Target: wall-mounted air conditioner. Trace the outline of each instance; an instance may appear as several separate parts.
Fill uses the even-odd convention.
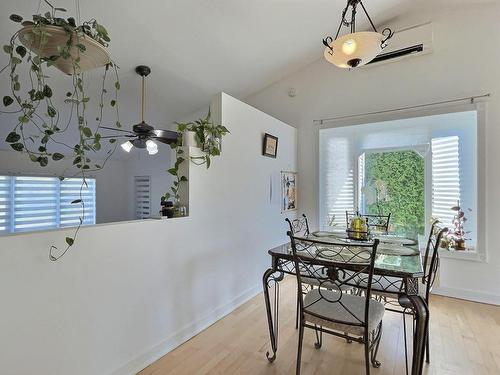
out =
[[[384,64],[385,63],[398,61],[405,58],[413,56],[418,56],[431,53],[433,50],[433,33],[432,22],[406,28],[395,32],[393,37],[388,41],[388,45],[377,57],[364,66],[367,67]]]

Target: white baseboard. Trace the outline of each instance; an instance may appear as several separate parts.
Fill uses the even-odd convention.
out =
[[[438,287],[434,287],[431,294],[435,294],[443,296],[450,297],[477,302],[495,305],[500,305],[500,295],[491,294],[467,289],[455,288],[442,286]]]
[[[176,348],[227,315],[262,291],[262,286],[259,284],[245,291],[227,303],[206,314],[199,319],[181,328],[177,331],[173,333],[161,342],[151,347],[116,370],[109,375],[133,375],[140,371],[163,356]]]

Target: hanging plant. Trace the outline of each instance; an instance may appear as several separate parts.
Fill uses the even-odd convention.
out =
[[[31,20],[24,20],[21,16],[14,14],[10,15],[10,20],[23,26],[11,38],[9,44],[2,46],[10,61],[0,72],[6,72],[10,78],[10,92],[3,96],[3,104],[6,109],[0,112],[8,114],[17,118],[5,140],[13,150],[23,153],[33,162],[43,167],[66,158],[71,158],[74,170],[67,177],[82,177],[80,197],[71,203],[81,206],[82,217],[72,237],[66,237],[65,249],[58,255],[53,255],[58,249],[54,246],[50,247],[49,256],[50,260],[56,260],[63,256],[74,243],[85,214],[85,208],[82,192],[86,185],[85,177],[90,172],[101,170],[116,148],[116,138],[108,138],[110,145],[103,162],[99,164],[92,162],[92,158],[102,147],[103,138],[100,133],[105,107],[109,106],[115,116],[114,125],[121,128],[118,109],[118,92],[120,88],[117,66],[110,58],[105,48],[110,41],[106,28],[93,19],[78,25],[74,17],[64,18],[58,17],[65,9],[56,7],[44,0],[51,10],[43,14],[33,15]],[[87,86],[86,71],[99,67],[103,69],[101,88],[94,99],[86,90]],[[52,84],[52,77],[58,73],[52,66],[68,75],[69,88],[61,93],[57,92]],[[76,130],[75,143],[69,144],[61,139],[62,134]],[[108,93],[106,87],[109,71],[113,72],[114,84],[112,92]],[[96,106],[97,115],[89,115],[88,110],[91,105]]]
[[[221,146],[222,138],[230,132],[225,126],[213,123],[211,119],[211,112],[210,108],[207,115],[204,119],[199,119],[194,122],[180,123],[176,123],[179,136],[176,142],[170,145],[175,152],[176,160],[174,166],[167,171],[174,176],[174,180],[169,192],[165,193],[163,197],[166,200],[173,198],[175,207],[179,207],[180,194],[179,194],[181,183],[188,181],[186,176],[182,175],[179,170],[181,163],[185,161],[183,146],[183,135],[187,132],[193,132],[195,140],[203,155],[197,156],[191,156],[190,159],[194,164],[199,165],[205,164],[207,169],[210,167],[212,157],[221,155]]]

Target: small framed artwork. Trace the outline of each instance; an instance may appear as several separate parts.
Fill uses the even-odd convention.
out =
[[[275,136],[271,135],[267,133],[265,133],[263,144],[263,155],[268,157],[277,158],[278,138]]]
[[[283,171],[281,173],[281,212],[293,211],[297,209],[297,172]]]

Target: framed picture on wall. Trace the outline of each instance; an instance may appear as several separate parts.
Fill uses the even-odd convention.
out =
[[[267,133],[266,132],[264,136],[263,147],[263,155],[266,156],[270,157],[275,158],[277,157],[278,139],[276,136],[271,135]]]
[[[281,173],[281,212],[293,211],[297,209],[297,172],[283,171]]]

